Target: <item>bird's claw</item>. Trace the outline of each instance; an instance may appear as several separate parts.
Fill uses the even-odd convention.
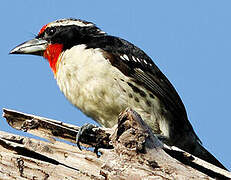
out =
[[[84,124],[79,130],[76,136],[76,142],[77,146],[81,151],[82,149],[80,145],[80,142],[86,142],[83,140],[87,139],[86,136],[88,137],[88,138],[95,135],[94,134],[93,128],[94,128],[98,127],[92,124],[89,123],[85,124]]]

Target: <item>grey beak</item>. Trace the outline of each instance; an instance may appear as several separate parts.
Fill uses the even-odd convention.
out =
[[[9,52],[11,53],[9,54],[28,54],[39,55],[43,55],[44,50],[45,51],[48,44],[48,42],[46,40],[40,39],[35,38],[35,39],[30,40],[23,43],[17,46]]]

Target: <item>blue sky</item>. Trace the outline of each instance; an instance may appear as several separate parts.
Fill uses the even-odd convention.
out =
[[[58,88],[48,64],[44,58],[36,56],[8,55],[9,51],[17,45],[34,37],[43,25],[60,18],[78,18],[93,22],[104,31],[112,35],[121,37],[133,43],[145,51],[153,60],[174,85],[181,97],[186,107],[189,118],[197,134],[207,149],[214,155],[227,167],[231,170],[231,158],[230,154],[231,146],[230,139],[231,123],[230,119],[231,105],[231,86],[230,79],[231,73],[230,69],[231,63],[231,1],[227,0],[220,1],[210,0],[197,0],[133,1],[116,0],[111,2],[106,0],[96,1],[85,0],[81,1],[66,1],[50,0],[32,1],[28,0],[14,1],[1,1],[0,12],[1,22],[0,79],[1,83],[0,96],[0,110],[4,107],[59,120],[78,125],[93,121],[85,116],[68,102]],[[23,134],[13,129],[1,117],[0,122],[0,130],[19,134]]]

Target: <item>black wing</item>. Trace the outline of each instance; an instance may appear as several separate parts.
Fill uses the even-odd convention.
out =
[[[183,123],[177,125],[187,127],[191,130],[193,129],[187,118],[186,110],[178,94],[175,89],[165,76],[154,63],[148,55],[140,49],[127,41],[116,37],[110,36],[105,36],[103,37],[97,38],[88,44],[88,48],[99,48],[103,49],[106,53],[106,55],[110,61],[112,65],[116,67],[123,73],[137,83],[141,84],[159,98],[162,103],[164,104],[166,109],[171,111],[174,116],[177,123]]]

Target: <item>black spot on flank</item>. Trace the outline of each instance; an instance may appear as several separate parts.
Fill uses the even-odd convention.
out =
[[[139,102],[139,100],[136,96],[135,98],[135,101],[138,102]]]
[[[150,93],[151,94],[149,94],[152,99],[155,99],[154,95]]]
[[[126,93],[126,90],[124,89],[121,90]]]
[[[121,78],[120,80],[124,82],[123,78],[122,80]]]
[[[139,89],[135,86],[129,82],[126,83],[132,88],[135,93],[139,93]]]
[[[151,102],[147,100],[146,102],[147,106],[151,107]]]
[[[146,97],[146,93],[142,90],[141,89],[139,93],[142,97]]]
[[[128,94],[129,98],[133,98],[133,95],[130,93]]]
[[[135,93],[139,93],[142,97],[146,97],[146,93],[142,90],[141,90],[132,84],[128,82],[126,83],[132,88]]]

